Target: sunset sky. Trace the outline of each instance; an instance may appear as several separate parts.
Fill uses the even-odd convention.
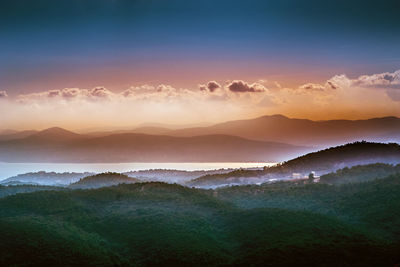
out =
[[[0,129],[40,129],[57,126],[73,129],[108,128],[129,128],[145,123],[185,124],[196,125],[281,113],[290,117],[316,119],[352,119],[400,115],[400,1],[309,1],[281,0],[214,1],[152,0],[129,1],[119,0],[12,0],[0,2]]]

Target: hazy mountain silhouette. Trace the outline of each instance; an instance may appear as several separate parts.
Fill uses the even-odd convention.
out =
[[[245,120],[235,120],[204,127],[194,127],[178,129],[154,125],[144,125],[134,129],[125,130],[105,131],[90,132],[86,136],[99,137],[120,134],[135,133],[153,135],[164,135],[180,137],[188,137],[204,135],[215,135],[219,134],[236,136],[251,140],[277,142],[305,146],[324,147],[337,145],[361,140],[365,140],[375,142],[400,142],[400,119],[396,117],[390,117],[376,118],[364,120],[337,120],[315,121],[304,119],[295,119],[286,117],[282,115],[271,115]],[[71,137],[77,138],[77,135],[59,128],[52,128],[41,132],[33,131],[26,131],[4,134],[0,134],[0,141],[19,139],[36,134],[40,136],[52,136],[56,139]]]
[[[25,140],[40,141],[38,140],[51,141],[67,141],[80,139],[86,137],[83,135],[81,135],[64,129],[59,127],[52,127],[28,136]]]
[[[9,140],[18,139],[24,138],[32,135],[38,132],[34,130],[18,131],[13,131],[9,130],[11,131],[4,131],[0,133],[0,141],[5,141]]]
[[[396,117],[375,118],[366,120],[338,120],[316,121],[305,119],[294,119],[286,117],[282,115],[274,115],[270,116],[263,116],[258,118],[246,120],[238,120],[222,123],[207,127],[202,127],[190,128],[172,131],[167,134],[175,136],[190,136],[214,134],[227,134],[255,140],[280,142],[300,145],[315,146],[328,146],[341,144],[361,140],[376,141],[380,142],[385,141],[400,141],[400,119]]]
[[[11,162],[216,162],[231,161],[235,162],[242,161],[281,161],[311,150],[308,148],[273,142],[262,142],[226,135],[211,135],[188,137],[174,137],[162,135],[151,135],[130,133],[124,134],[115,134],[99,137],[78,134],[59,128],[51,128],[21,139],[0,142],[0,161]]]
[[[105,131],[89,132],[87,135],[100,137],[101,136],[106,136],[116,134],[135,133],[145,134],[158,135],[163,135],[167,134],[172,131],[172,130],[168,128],[147,126],[145,127],[140,127],[130,130],[121,130],[109,131]]]

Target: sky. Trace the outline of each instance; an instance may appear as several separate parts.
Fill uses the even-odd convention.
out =
[[[387,116],[400,116],[400,36],[399,1],[350,1],[282,0],[278,1],[256,0],[239,1],[212,0],[194,1],[172,0],[168,1],[154,0],[127,1],[123,0],[11,0],[0,2],[0,129],[40,129],[57,126],[73,129],[104,127],[124,128],[146,123],[189,124],[206,124],[278,113],[292,117],[316,119],[354,119]]]

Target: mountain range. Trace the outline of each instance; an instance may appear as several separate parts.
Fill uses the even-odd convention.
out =
[[[161,135],[153,135],[133,133],[124,133],[101,136],[95,136],[79,134],[55,127],[38,132],[23,138],[4,141],[0,141],[0,161],[7,162],[242,162],[246,161],[261,162],[275,162],[298,155],[310,150],[310,148],[274,142],[256,141],[234,136],[217,134],[188,137],[181,137]]]
[[[154,126],[145,126],[130,130],[95,132],[80,134],[56,127],[41,131],[29,130],[19,132],[10,130],[0,133],[0,161],[9,162],[161,162],[228,162],[251,161],[274,162],[285,160],[319,149],[351,142],[363,140],[375,142],[400,142],[400,119],[396,117],[387,117],[362,120],[337,120],[317,121],[289,118],[282,115],[261,116],[254,119],[229,121],[210,126],[178,129],[171,129]]]
[[[278,142],[304,146],[323,147],[338,145],[351,142],[363,140],[377,142],[400,142],[400,119],[396,117],[390,117],[374,118],[362,120],[332,120],[316,121],[305,119],[288,118],[282,115],[271,115],[245,120],[235,120],[204,127],[194,127],[178,129],[171,129],[164,127],[139,127],[131,130],[100,132],[94,132],[89,135],[102,136],[117,133],[130,133],[159,134],[173,136],[186,137],[204,135],[212,135],[216,134],[231,135],[253,140]]]
[[[393,141],[397,143],[400,139],[400,119],[396,117],[390,117],[376,118],[364,120],[337,120],[315,121],[304,119],[295,119],[286,117],[282,115],[274,115],[270,116],[264,116],[248,120],[238,120],[222,123],[207,127],[190,128],[171,131],[169,134],[175,136],[189,136],[209,134],[229,134],[253,140],[280,142],[299,145],[324,147],[342,144],[362,140],[381,142]]]

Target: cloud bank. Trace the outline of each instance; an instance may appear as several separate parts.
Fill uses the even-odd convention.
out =
[[[309,82],[294,88],[284,86],[282,82],[260,80],[256,82],[239,80],[225,81],[208,81],[196,88],[179,88],[166,84],[133,86],[119,92],[112,91],[102,86],[91,88],[67,88],[10,96],[4,91],[0,91],[0,125],[5,128],[20,129],[22,124],[25,128],[44,128],[56,125],[73,129],[108,126],[123,127],[134,126],[140,123],[149,122],[180,124],[209,123],[281,113],[288,116],[315,119],[362,118],[388,116],[400,116],[400,69],[399,71],[367,75],[351,78],[343,74],[336,75],[322,83]],[[269,84],[274,88],[268,89]]]

